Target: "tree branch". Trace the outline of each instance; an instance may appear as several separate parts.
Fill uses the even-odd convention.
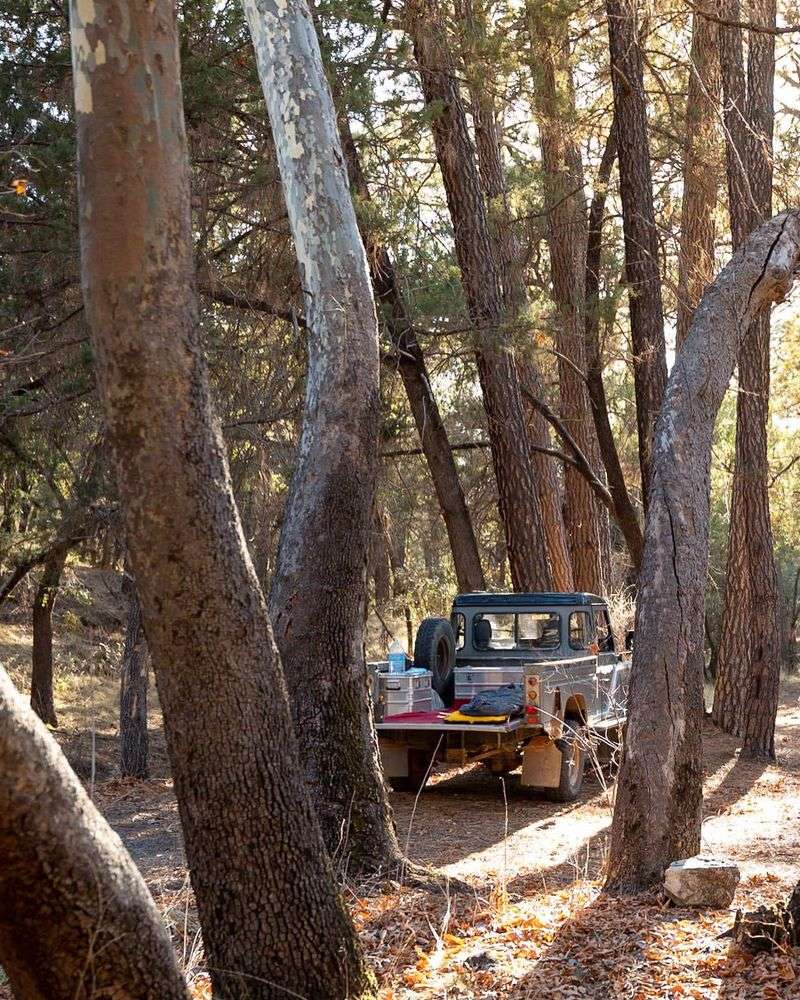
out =
[[[551,424],[563,441],[568,451],[572,456],[573,463],[586,480],[597,497],[611,513],[616,514],[613,499],[607,487],[598,479],[586,457],[563,422],[551,408],[523,383],[520,387],[523,394],[533,407]]]
[[[307,324],[304,316],[292,310],[284,310],[265,300],[202,284],[199,289],[200,292],[216,302],[236,308],[264,313],[301,327],[306,328]]]

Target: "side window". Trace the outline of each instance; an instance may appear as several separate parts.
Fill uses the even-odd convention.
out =
[[[460,650],[464,648],[465,642],[465,616],[460,613],[453,613],[451,616],[451,623],[456,641],[456,650]]]
[[[570,613],[569,624],[569,644],[571,649],[578,650],[587,650],[590,640],[590,624],[589,613],[584,611],[578,611]]]
[[[515,614],[475,614],[473,621],[473,639],[476,650],[502,650],[513,649],[515,645]]]
[[[522,613],[518,617],[517,649],[557,649],[560,645],[560,617],[558,613],[552,612],[536,612],[534,613]]]
[[[615,652],[614,638],[606,608],[596,607],[594,609],[597,642],[600,652]]]

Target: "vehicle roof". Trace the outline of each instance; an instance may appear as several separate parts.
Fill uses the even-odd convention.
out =
[[[453,602],[453,608],[466,607],[516,607],[536,605],[551,606],[567,606],[576,605],[607,604],[604,599],[596,595],[583,592],[536,592],[518,593],[474,592],[458,595]]]

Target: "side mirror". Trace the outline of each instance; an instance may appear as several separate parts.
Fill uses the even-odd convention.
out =
[[[625,643],[625,649],[629,651],[633,649],[634,637],[634,629],[626,630]]]

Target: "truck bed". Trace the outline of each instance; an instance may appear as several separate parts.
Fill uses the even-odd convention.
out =
[[[501,723],[449,723],[444,721],[443,716],[447,713],[440,710],[426,712],[415,712],[398,714],[384,717],[383,721],[376,723],[377,731],[400,730],[454,732],[485,732],[505,734],[513,732],[529,725],[523,716]],[[450,712],[461,706],[456,704],[446,712]],[[465,700],[460,704],[466,704]]]

